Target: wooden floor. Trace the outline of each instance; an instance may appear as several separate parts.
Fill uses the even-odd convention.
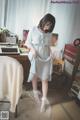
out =
[[[18,108],[18,117],[16,118],[15,119],[14,114],[10,113],[10,120],[80,120],[80,107],[75,101],[75,99],[70,99],[70,98],[68,99],[66,95],[62,95],[62,93],[60,96],[60,91],[57,90],[56,94],[54,90],[49,96],[48,96],[50,104],[50,106],[48,107],[46,112],[40,113],[40,106],[37,106],[35,101],[34,103],[34,100],[31,94],[33,93],[31,92],[30,94],[30,91],[25,91],[26,95],[27,96],[25,96],[19,101]],[[2,110],[3,110],[4,107],[4,111],[6,107],[8,111],[8,107],[6,105],[8,104],[3,104],[5,105],[1,105],[0,107],[2,107],[1,111]],[[52,94],[54,95],[51,95]]]
[[[54,77],[53,75],[53,80],[52,85],[51,83],[49,87],[51,95],[52,96],[54,96],[53,103],[51,113],[52,111],[52,120],[80,120],[80,101],[76,99],[76,98],[72,93],[70,90],[71,84],[72,83],[69,78],[63,75],[63,76],[60,77],[62,78],[58,77]],[[56,92],[52,92],[54,91],[52,88],[56,89],[55,90],[55,91]],[[70,99],[69,97],[70,95]]]
[[[12,113],[10,113],[10,120],[80,120],[80,104],[77,104],[75,100],[75,96],[74,98],[70,93],[70,81],[69,79],[65,79],[59,78],[60,79],[55,79],[50,83],[49,84],[48,98],[50,103],[48,108],[46,112],[40,113],[40,106],[37,106],[36,103],[33,98],[32,93],[32,88],[31,83],[29,84],[27,84],[23,87],[27,89],[24,90],[23,96],[25,96],[21,99],[20,100],[18,106],[18,116],[16,119]],[[1,105],[0,106],[0,110],[2,110],[6,108],[8,109],[7,105],[5,104]],[[41,91],[41,84],[39,84],[39,88]]]
[[[80,120],[80,106],[77,105],[73,99],[72,101],[68,101],[68,102],[55,105],[52,107],[52,120]]]

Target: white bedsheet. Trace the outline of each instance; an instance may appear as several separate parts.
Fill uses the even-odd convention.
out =
[[[21,64],[15,59],[7,56],[0,56],[0,100],[1,100],[5,97],[7,97],[11,104],[10,109],[11,112],[15,112],[16,104],[17,106],[20,97],[22,93],[22,89],[23,77],[23,68]]]

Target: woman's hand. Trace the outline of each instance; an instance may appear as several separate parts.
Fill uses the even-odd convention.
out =
[[[37,54],[36,50],[34,48],[32,49],[31,50],[32,54],[35,59],[37,55]]]

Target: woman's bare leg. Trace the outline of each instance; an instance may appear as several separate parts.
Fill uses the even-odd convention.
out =
[[[42,89],[43,97],[46,98],[47,98],[48,88],[48,80],[44,80],[43,82],[42,80]]]
[[[40,104],[40,98],[39,97],[40,93],[37,88],[38,86],[37,87],[38,77],[36,75],[33,77],[32,84],[34,97],[37,103]]]
[[[37,82],[38,78],[35,74],[32,81],[32,84],[33,90],[37,90]]]
[[[43,93],[41,106],[41,112],[44,112],[46,109],[46,105],[48,102],[47,98],[48,88],[48,80],[44,80],[43,82],[42,80],[42,93]]]

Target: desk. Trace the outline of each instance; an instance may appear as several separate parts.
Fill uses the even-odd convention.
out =
[[[24,72],[23,70],[24,74],[24,79],[23,84],[26,84],[26,82],[28,78],[30,66],[30,62],[27,55],[23,55],[17,54],[19,55],[15,54],[6,54],[6,56],[8,56],[12,57],[16,59],[22,64],[23,68]],[[4,54],[1,55],[4,56]]]

